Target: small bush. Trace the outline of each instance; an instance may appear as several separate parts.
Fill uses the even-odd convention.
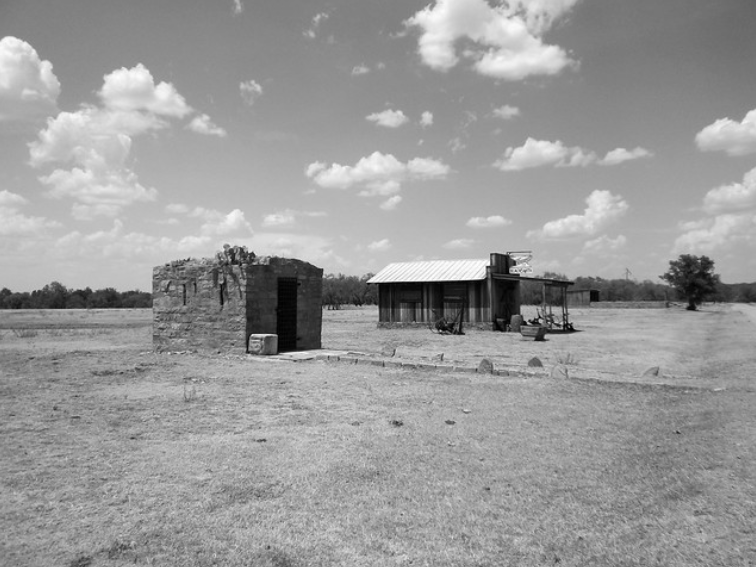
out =
[[[19,338],[29,338],[36,337],[38,334],[37,330],[33,329],[11,329],[14,335]]]
[[[563,354],[559,354],[556,358],[558,363],[564,365],[577,365],[578,363],[577,359],[570,352]]]

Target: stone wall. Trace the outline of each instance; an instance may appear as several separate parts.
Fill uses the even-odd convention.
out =
[[[153,345],[156,351],[189,351],[233,353],[246,353],[249,334],[278,334],[278,278],[296,278],[297,285],[296,328],[296,349],[312,349],[321,347],[322,310],[321,303],[323,270],[300,260],[267,257],[259,258],[253,255],[243,264],[231,264],[219,258],[175,261],[153,269]]]
[[[278,278],[297,278],[297,316],[296,320],[297,334],[296,346],[297,350],[321,348],[322,310],[322,284],[323,270],[300,260],[272,257],[259,259],[247,268],[247,337],[251,334],[278,334],[277,323],[278,311]]]

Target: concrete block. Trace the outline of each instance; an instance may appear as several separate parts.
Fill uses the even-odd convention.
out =
[[[248,348],[247,350],[250,354],[263,355],[274,355],[278,353],[278,336],[274,334],[253,334],[249,336]]]

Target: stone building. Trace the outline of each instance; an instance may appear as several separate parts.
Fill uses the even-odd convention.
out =
[[[243,248],[227,246],[214,258],[178,260],[153,268],[153,345],[156,351],[188,351],[235,353],[250,352],[250,336],[277,335],[277,350],[281,352],[321,348],[322,305],[322,269],[300,260],[274,257],[257,257]]]

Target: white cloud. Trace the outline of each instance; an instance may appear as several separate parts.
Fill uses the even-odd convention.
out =
[[[723,151],[732,156],[741,156],[756,153],[756,109],[748,112],[741,122],[736,122],[728,118],[719,119],[702,129],[696,136],[695,140],[700,150],[705,151]]]
[[[504,105],[495,109],[494,109],[493,113],[495,117],[505,120],[510,120],[520,115],[520,108],[508,105]]]
[[[186,213],[190,217],[202,219],[204,221],[200,228],[200,232],[202,236],[226,236],[235,235],[248,236],[252,234],[253,230],[250,224],[246,219],[243,211],[239,209],[235,209],[226,214],[214,209],[209,209],[202,207],[196,207]]]
[[[729,211],[735,211],[749,209],[756,209],[756,169],[753,169],[744,175],[742,183],[735,183],[718,187],[709,191],[704,198],[704,210],[708,213],[714,214]]]
[[[468,227],[475,228],[496,228],[506,226],[512,223],[512,221],[499,215],[493,215],[486,217],[473,217],[468,220],[466,224]]]
[[[201,232],[206,235],[219,235],[226,236],[238,234],[253,234],[252,226],[246,221],[244,213],[240,209],[235,209],[229,213],[216,220],[208,220],[201,228]]]
[[[4,190],[0,191],[0,236],[13,236],[32,235],[36,236],[48,229],[60,226],[57,222],[49,220],[43,217],[33,217],[24,215],[19,209],[29,203],[23,196]]]
[[[289,209],[265,215],[262,223],[263,227],[290,227],[295,225],[298,217],[321,217],[326,216],[326,213],[321,211],[300,211]]]
[[[446,144],[450,147],[451,152],[455,154],[463,150],[467,147],[466,143],[459,137],[455,137]]]
[[[400,191],[402,183],[417,180],[445,179],[450,171],[449,166],[437,160],[429,158],[415,158],[403,163],[391,154],[383,154],[377,151],[367,157],[363,157],[353,166],[334,164],[328,166],[322,162],[311,163],[306,169],[306,176],[310,178],[318,185],[325,188],[340,189],[348,189],[354,187],[362,187],[361,196],[392,195]]]
[[[364,75],[370,73],[370,68],[363,64],[355,66],[352,70],[351,73],[352,76],[357,76]]]
[[[583,246],[583,253],[590,254],[599,254],[616,251],[624,247],[627,243],[627,239],[624,235],[620,235],[613,239],[606,235],[604,235],[592,240],[586,241]]]
[[[462,55],[474,61],[473,66],[478,73],[501,79],[517,81],[532,75],[555,75],[568,67],[576,65],[562,48],[544,43],[541,36],[552,26],[555,21],[571,10],[579,0],[560,0],[538,1],[514,0],[492,6],[485,0],[436,0],[433,4],[427,6],[405,22],[405,26],[421,28],[421,34],[418,43],[418,51],[423,62],[435,70],[446,71],[455,66],[459,61],[455,45],[459,40],[468,40],[469,44]]]
[[[528,231],[527,236],[548,239],[561,239],[573,237],[582,237],[593,236],[626,214],[630,206],[618,195],[612,195],[610,191],[604,190],[595,190],[586,199],[587,206],[582,215],[575,214],[556,220],[547,222],[540,231]]]
[[[240,15],[244,10],[244,5],[242,1],[243,0],[233,0],[233,11],[234,15]]]
[[[608,152],[604,158],[598,163],[601,165],[616,165],[628,161],[645,158],[654,156],[651,152],[641,147],[637,147],[632,150],[627,150],[624,148],[618,148]]]
[[[672,252],[676,254],[681,253],[709,253],[716,250],[730,250],[737,245],[743,243],[751,245],[756,244],[756,169],[752,169],[744,175],[742,182],[725,185],[710,190],[703,199],[703,210],[707,216],[697,220],[680,224],[681,235],[676,239]]]
[[[331,265],[336,264],[347,266],[348,262],[334,253],[331,240],[314,234],[270,233],[264,232],[256,234],[251,240],[242,243],[259,255],[275,255],[288,258],[301,258],[321,266],[327,263]]]
[[[189,214],[190,209],[187,205],[179,203],[174,203],[166,206],[165,211],[170,214]]]
[[[50,188],[49,195],[58,198],[68,197],[74,199],[73,213],[75,218],[82,220],[100,216],[115,216],[125,207],[137,202],[150,202],[157,198],[157,190],[143,186],[128,164],[134,137],[169,127],[169,119],[182,118],[193,111],[171,84],[161,82],[156,85],[150,71],[140,64],[130,69],[121,68],[105,76],[103,86],[99,93],[103,107],[85,104],[76,112],[62,112],[47,121],[46,128],[39,132],[37,140],[29,143],[30,165],[37,168],[50,164],[59,165],[52,172],[39,178],[42,183]],[[212,122],[203,114],[199,123],[211,128]]]
[[[433,125],[434,117],[432,112],[428,111],[424,111],[421,115],[420,123],[423,128]]]
[[[293,226],[296,221],[295,215],[290,211],[279,212],[267,214],[263,219],[262,226],[265,227],[284,227]]]
[[[546,166],[568,167],[585,166],[595,162],[597,158],[595,153],[579,147],[567,147],[560,141],[553,142],[544,140],[536,140],[529,137],[521,147],[508,147],[502,159],[496,161],[493,166],[503,171],[519,171],[525,169]]]
[[[329,18],[329,14],[322,12],[317,14],[312,18],[311,27],[303,33],[307,37],[311,39],[315,39],[318,31],[322,23]]]
[[[393,195],[381,203],[380,207],[382,210],[389,211],[395,210],[402,201],[402,197],[398,195]]]
[[[471,247],[475,244],[475,240],[471,239],[456,239],[447,242],[441,246],[445,247],[444,248],[452,250],[458,250],[467,249]]]
[[[404,113],[400,110],[394,110],[388,109],[381,112],[371,114],[366,117],[366,120],[374,122],[378,125],[390,128],[397,128],[408,122],[408,119]]]
[[[49,61],[40,59],[38,53],[29,43],[11,36],[7,36],[0,40],[0,122],[7,120],[24,120],[40,118],[54,114],[57,108],[57,100],[60,93],[60,84],[53,71],[53,66]]]
[[[221,137],[226,137],[227,133],[224,129],[214,124],[207,114],[202,114],[193,118],[191,122],[187,126],[188,129],[204,135],[211,135]]]
[[[191,113],[192,109],[171,83],[161,82],[156,85],[150,71],[140,63],[130,69],[122,68],[114,71],[104,77],[104,83],[99,95],[105,108],[120,111],[144,111],[160,116],[181,118]]]
[[[672,249],[672,254],[691,253],[709,253],[715,250],[725,250],[734,246],[739,243],[747,243],[752,244],[756,242],[756,213],[752,212],[736,214],[723,214],[681,226],[686,231],[677,238]]]
[[[392,246],[389,239],[383,239],[381,240],[372,242],[368,246],[368,250],[375,252],[380,252],[389,250]]]
[[[537,140],[529,137],[522,146],[507,148],[503,157],[495,162],[493,166],[503,171],[518,171],[526,169],[546,166],[563,167],[584,167],[595,164],[610,166],[633,160],[650,157],[654,154],[639,146],[632,150],[621,148],[609,151],[603,159],[599,160],[596,152],[577,146],[570,147],[565,145],[560,141]]]
[[[255,81],[251,79],[242,83],[239,85],[241,97],[247,105],[252,106],[263,94],[263,87]]]

